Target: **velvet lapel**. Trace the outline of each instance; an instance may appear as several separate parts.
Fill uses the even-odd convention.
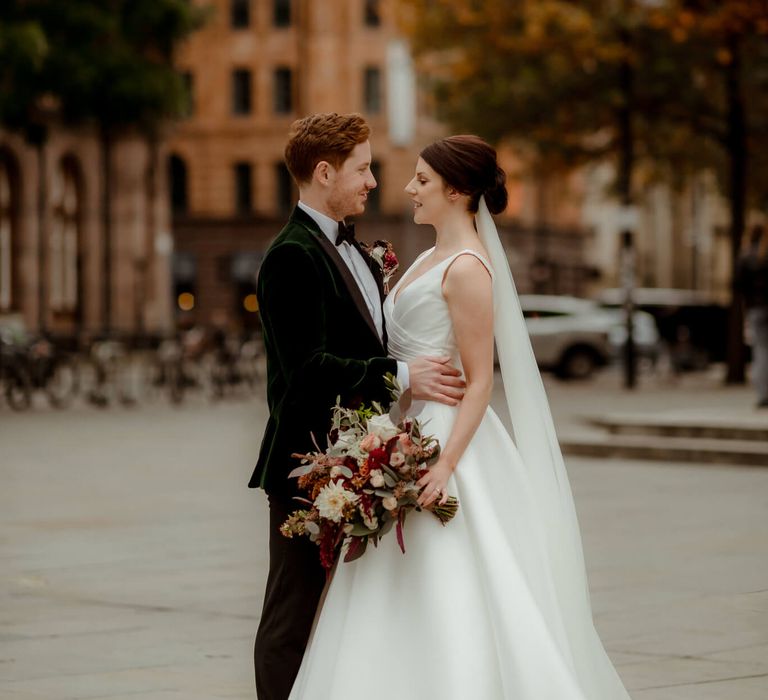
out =
[[[344,281],[355,305],[377,340],[381,341],[373,319],[356,281],[334,244],[324,235],[312,217],[297,206],[291,216],[291,220],[303,226],[309,230],[336,266]]]

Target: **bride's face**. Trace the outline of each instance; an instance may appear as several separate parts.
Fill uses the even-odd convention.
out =
[[[414,222],[421,224],[435,224],[444,217],[449,202],[444,181],[420,156],[417,162],[415,175],[405,188],[405,192],[411,197],[414,208]]]

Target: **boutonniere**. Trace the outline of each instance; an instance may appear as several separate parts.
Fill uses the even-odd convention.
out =
[[[380,268],[382,273],[384,292],[389,294],[389,281],[397,270],[399,266],[399,262],[392,245],[389,241],[381,240],[376,240],[372,245],[360,243],[371,258]]]

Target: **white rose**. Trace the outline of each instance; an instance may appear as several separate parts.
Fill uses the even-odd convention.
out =
[[[354,435],[354,431],[348,430],[346,431],[340,431],[337,438],[336,442],[334,443],[334,447],[343,447],[348,448],[352,447],[356,445],[356,436]]]
[[[385,485],[385,481],[381,470],[372,470],[370,473],[370,482],[372,486],[376,488],[380,488]]]
[[[399,430],[392,422],[388,414],[371,417],[368,421],[368,431],[377,435],[384,442],[399,434]]]
[[[397,500],[394,496],[390,496],[384,498],[382,502],[383,506],[386,510],[392,511],[396,509],[398,504]]]
[[[391,466],[397,468],[401,466],[405,463],[405,457],[402,453],[398,452],[393,452],[390,457],[390,462]]]
[[[359,496],[345,489],[341,481],[331,482],[322,488],[315,500],[314,504],[318,509],[320,516],[337,523],[342,520],[344,507],[349,503],[355,503],[359,500]]]

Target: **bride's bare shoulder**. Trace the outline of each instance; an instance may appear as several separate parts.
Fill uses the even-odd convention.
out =
[[[443,280],[444,284],[449,278],[459,281],[463,281],[470,282],[477,278],[488,277],[492,276],[492,270],[487,255],[483,249],[479,247],[473,248],[468,248],[459,252],[447,265],[443,275]]]
[[[454,300],[460,300],[474,304],[481,305],[490,300],[492,293],[492,271],[484,257],[479,251],[467,250],[457,255],[449,264],[443,274],[442,285],[443,296],[450,303]]]

